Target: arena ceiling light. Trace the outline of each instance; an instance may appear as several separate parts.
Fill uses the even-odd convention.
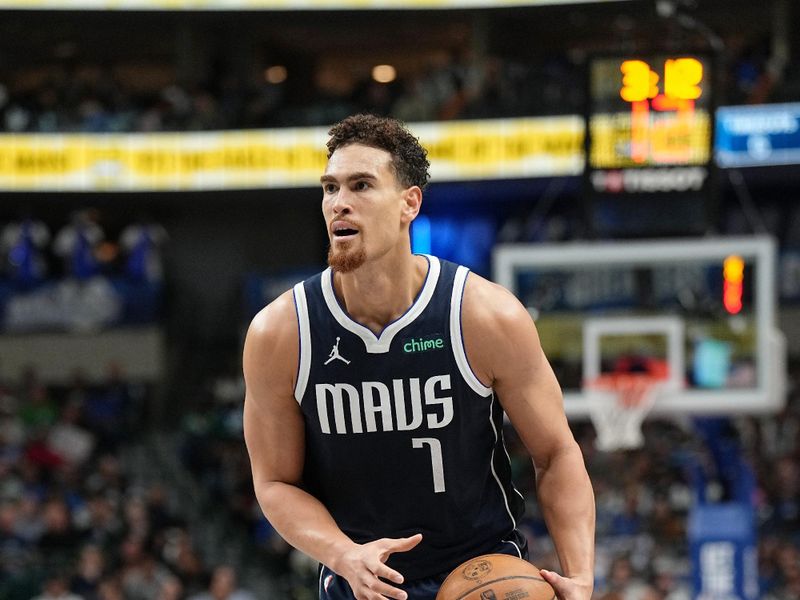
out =
[[[288,72],[286,67],[282,65],[274,65],[265,69],[264,73],[264,77],[267,82],[273,84],[279,84],[284,82],[288,76]]]
[[[373,66],[372,73],[372,79],[379,83],[389,83],[395,80],[397,75],[395,67],[387,64]]]

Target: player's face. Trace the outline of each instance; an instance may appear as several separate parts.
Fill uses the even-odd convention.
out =
[[[358,144],[350,144],[336,150],[329,160],[321,181],[323,193],[322,208],[328,230],[330,245],[328,260],[332,267],[341,272],[353,271],[369,260],[383,256],[403,242],[403,233],[407,239],[408,225],[416,214],[410,215],[408,197],[410,188],[404,189],[397,179],[391,164],[391,155],[383,150]]]

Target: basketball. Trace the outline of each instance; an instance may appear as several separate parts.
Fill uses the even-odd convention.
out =
[[[445,580],[436,596],[436,600],[554,600],[556,591],[541,577],[538,567],[522,559],[502,554],[489,554],[476,557],[465,562],[454,569]]]

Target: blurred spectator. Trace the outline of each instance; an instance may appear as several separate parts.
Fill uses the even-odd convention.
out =
[[[3,257],[10,279],[21,289],[27,289],[43,281],[47,274],[47,265],[44,253],[50,241],[50,232],[48,227],[41,221],[29,216],[24,216],[20,221],[7,223],[0,234],[0,253]]]
[[[98,587],[97,600],[126,600],[121,585],[117,576],[112,576],[101,581]]]
[[[192,105],[185,127],[188,131],[198,130],[202,131],[223,129],[224,124],[223,117],[220,111],[217,100],[213,94],[207,90],[199,90],[193,94],[191,99]]]
[[[619,556],[612,561],[607,580],[607,589],[600,596],[601,600],[636,600],[644,597],[648,586],[645,582],[638,577],[634,569],[630,560],[627,556]]]
[[[71,591],[82,596],[87,600],[95,600],[98,595],[100,586],[105,569],[105,560],[101,547],[90,544],[82,547],[75,572],[71,580],[70,587]]]
[[[19,417],[28,431],[48,427],[54,423],[57,417],[57,410],[48,390],[40,380],[35,370],[31,367],[27,369],[23,377],[23,382],[19,393],[20,403]]]
[[[37,545],[46,561],[48,569],[65,569],[71,566],[74,558],[78,553],[82,540],[80,532],[76,530],[72,523],[70,511],[65,501],[61,498],[56,497],[47,501],[43,506],[43,517],[44,529],[41,536],[37,541]]]
[[[795,456],[788,455],[778,458],[765,478],[771,500],[772,512],[765,524],[765,529],[772,532],[793,535],[800,543],[800,464]]]
[[[622,510],[616,513],[612,519],[611,526],[609,534],[614,536],[619,535],[626,535],[633,536],[639,534],[642,529],[642,520],[639,511],[639,491],[635,485],[628,485],[624,492],[624,498]]]
[[[176,516],[175,511],[171,508],[168,495],[168,482],[158,481],[151,484],[146,491],[146,503],[149,521],[154,529],[158,530],[169,531],[173,528],[185,524],[182,520]]]
[[[113,494],[105,493],[98,493],[88,497],[87,503],[88,519],[84,531],[84,536],[87,542],[101,548],[107,550],[117,545],[121,538],[123,531],[123,524],[110,497]]]
[[[83,408],[83,415],[86,423],[98,436],[98,443],[101,449],[105,451],[116,449],[119,444],[125,440],[127,433],[133,426],[137,418],[131,411],[135,408],[131,391],[132,386],[124,378],[122,368],[118,362],[113,361],[109,364],[107,382],[88,393]]]
[[[0,503],[0,581],[16,576],[24,572],[26,568],[32,561],[34,548],[30,541],[18,534],[17,529],[17,521],[19,513],[19,506],[16,502],[5,500]]]
[[[157,600],[162,590],[173,577],[165,566],[157,562],[153,556],[145,549],[142,541],[133,536],[123,541],[121,550],[122,554],[122,588],[126,600]]]
[[[26,431],[22,420],[18,415],[18,401],[0,385],[0,475],[4,468],[9,468],[19,460],[24,447]]]
[[[84,526],[84,538],[86,542],[101,548],[106,551],[110,551],[120,543],[124,530],[123,522],[118,513],[115,504],[107,495],[98,494],[89,497],[86,504],[86,508],[88,513],[87,522]]]
[[[59,574],[48,578],[44,584],[42,594],[32,599],[35,600],[85,600],[85,597],[74,594],[69,591],[68,582],[66,577]]]
[[[650,521],[646,528],[667,547],[674,548],[684,542],[686,533],[685,528],[680,512],[671,505],[667,496],[663,495],[657,495],[654,499]]]
[[[232,566],[227,565],[223,565],[215,568],[213,572],[210,584],[206,592],[190,597],[190,600],[255,600],[256,597],[250,592],[244,589],[238,587],[236,572]]]
[[[184,587],[180,580],[176,577],[168,577],[163,583],[155,600],[182,600],[185,598],[184,591]]]
[[[105,493],[118,500],[120,491],[126,489],[128,484],[118,456],[113,453],[105,453],[98,457],[96,467],[86,481],[86,485],[87,489],[94,493]]]
[[[28,544],[35,544],[41,537],[44,531],[45,525],[42,518],[42,503],[36,495],[31,493],[24,493],[18,500],[16,520],[14,530],[17,535]]]
[[[96,254],[97,245],[106,237],[97,221],[98,217],[96,210],[84,209],[74,213],[69,224],[65,225],[58,233],[54,242],[54,253],[64,261],[64,269],[66,273],[79,280],[86,280],[99,273],[99,265]]]
[[[176,576],[181,583],[182,589],[187,593],[195,593],[204,588],[207,580],[207,571],[189,533],[180,527],[171,527],[164,532],[163,543],[160,556],[164,562]]]
[[[437,104],[435,100],[432,96],[425,93],[425,87],[426,83],[422,75],[417,74],[408,78],[404,83],[404,87],[403,91],[395,102],[392,108],[392,115],[405,122],[414,122],[431,121],[435,120],[437,109]]]
[[[127,227],[121,232],[119,244],[126,257],[125,272],[128,277],[134,281],[160,282],[163,278],[163,267],[161,253],[162,248],[168,239],[167,232],[162,225],[148,218],[143,218]]]
[[[61,458],[63,462],[70,466],[77,467],[85,463],[90,456],[95,444],[94,435],[79,425],[81,417],[81,405],[74,401],[70,401],[62,408],[60,420],[51,427],[47,440],[49,449]]]
[[[90,389],[87,380],[86,372],[80,368],[72,369],[70,382],[64,394],[64,403],[73,403],[84,409],[90,398]]]
[[[143,499],[138,496],[131,496],[124,504],[123,512],[126,531],[126,535],[130,538],[141,541],[148,540],[152,532],[147,507]]]

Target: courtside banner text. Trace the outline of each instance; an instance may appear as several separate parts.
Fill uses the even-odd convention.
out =
[[[0,9],[11,9],[128,10],[207,10],[211,11],[230,10],[341,10],[364,9],[428,9],[509,7],[580,3],[587,0],[0,0]],[[624,0],[594,0],[594,2],[618,2]]]
[[[0,191],[163,191],[306,187],[317,186],[326,163],[327,127],[190,133],[91,134],[0,134]],[[583,120],[577,116],[490,120],[414,124],[411,128],[429,150],[432,181],[449,181],[579,175],[583,167]]]

